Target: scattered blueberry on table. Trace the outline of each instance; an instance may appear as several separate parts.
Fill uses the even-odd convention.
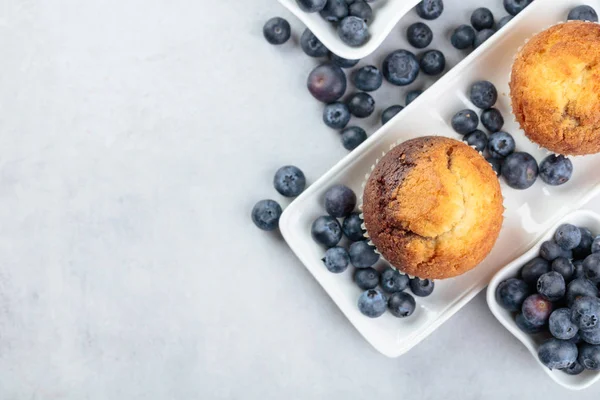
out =
[[[578,227],[571,224],[562,224],[554,234],[554,241],[544,242],[552,245],[551,256],[540,250],[541,255],[526,263],[521,269],[520,277],[510,278],[500,283],[496,288],[495,297],[497,303],[503,308],[513,313],[517,327],[527,334],[545,335],[546,339],[538,346],[538,356],[542,364],[551,369],[558,369],[570,375],[577,375],[586,370],[600,370],[600,302],[597,284],[600,280],[600,254],[591,252],[592,234],[586,227]],[[577,271],[576,265],[590,265],[593,271],[589,277]],[[548,261],[544,258],[553,258],[551,271]],[[555,256],[562,251],[566,257]]]
[[[267,199],[259,201],[252,209],[251,216],[254,223],[260,230],[271,231],[279,227],[279,219],[282,213],[282,208],[276,201]]]
[[[346,90],[347,84],[346,75],[340,67],[331,63],[324,63],[313,69],[307,80],[307,86],[309,91],[316,99],[325,103],[335,102],[343,96]]]
[[[432,76],[439,75],[445,70],[446,64],[445,56],[441,51],[437,50],[427,50],[421,57],[420,61],[420,65],[421,71],[427,75]]]
[[[367,139],[367,134],[365,130],[357,126],[351,126],[346,128],[341,131],[341,139],[343,147],[351,152],[353,150],[361,144]]]
[[[505,9],[510,15],[514,16],[524,10],[527,6],[533,2],[533,0],[503,0],[503,4]]]
[[[480,31],[484,29],[492,29],[494,26],[494,17],[492,13],[488,8],[482,7],[474,10],[471,16],[471,24],[476,30]]]
[[[428,20],[433,20],[438,18],[442,15],[444,8],[443,0],[422,0],[416,7],[415,9],[418,15],[422,18]]]
[[[407,29],[406,33],[408,42],[414,47],[418,49],[423,49],[430,45],[433,39],[433,33],[430,27],[426,24],[422,22],[417,22],[410,25]]]
[[[496,31],[492,29],[483,29],[475,34],[474,47],[474,48],[478,48],[479,47],[486,41],[494,35]]]
[[[374,112],[375,108],[375,101],[371,95],[365,92],[359,92],[351,95],[347,102],[350,113],[354,116],[358,118],[365,118],[369,116]]]
[[[416,56],[411,52],[406,50],[400,49],[389,54],[383,61],[382,70],[383,75],[387,81],[394,85],[401,86],[405,86],[414,82],[418,76],[420,67]]]
[[[317,58],[321,57],[325,57],[329,55],[329,51],[315,35],[307,28],[303,33],[300,40],[300,44],[302,49],[306,55]]]
[[[423,92],[424,91],[416,89],[418,90],[413,90],[408,92],[406,96],[405,102],[407,106],[411,103],[423,93]]]
[[[282,18],[278,17],[274,17],[266,22],[263,28],[263,34],[266,40],[271,44],[275,45],[279,45],[283,44],[288,41],[291,36],[291,29],[290,25],[288,21]]]
[[[402,110],[404,107],[400,105],[392,105],[384,110],[381,115],[381,124],[384,125]]]
[[[473,46],[476,34],[475,29],[468,25],[461,25],[455,29],[451,37],[451,42],[452,46],[460,50],[464,50],[469,48]]]
[[[277,171],[274,177],[274,187],[280,194],[286,197],[296,197],[303,191],[306,185],[306,179],[304,174],[298,167],[292,166],[284,166]]]
[[[349,108],[345,103],[339,102],[335,102],[325,105],[323,112],[323,122],[329,127],[335,129],[342,129],[346,127],[349,122],[351,118],[351,114]]]
[[[383,82],[383,76],[379,69],[372,65],[368,65],[362,67],[355,71],[352,75],[352,81],[357,89],[362,91],[367,92],[375,91],[380,88]]]

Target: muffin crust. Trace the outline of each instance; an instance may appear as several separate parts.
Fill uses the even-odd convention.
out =
[[[430,136],[410,140],[395,147],[379,161],[369,178],[365,187],[363,199],[363,215],[368,234],[378,251],[394,266],[407,274],[430,279],[445,279],[465,273],[482,261],[491,250],[499,234],[503,219],[502,195],[498,180],[491,167],[480,154],[462,142],[447,138]]]
[[[572,21],[554,26],[536,35],[522,48],[513,65],[510,86],[513,111],[519,124],[531,140],[554,152],[565,155],[582,155],[600,152],[600,25],[592,22]]]

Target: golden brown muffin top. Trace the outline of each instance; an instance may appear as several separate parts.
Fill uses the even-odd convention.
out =
[[[363,200],[363,214],[368,234],[379,252],[393,265],[408,274],[431,279],[443,279],[459,275],[471,269],[484,259],[492,248],[501,228],[503,208],[499,182],[491,167],[480,154],[464,143],[446,137],[422,137],[405,142],[394,148],[379,161],[366,183]]]
[[[522,49],[517,56],[513,66],[510,84],[513,111],[520,125],[530,139],[553,152],[566,155],[580,155],[600,152],[600,25],[590,22],[572,21],[554,26],[534,36]]]

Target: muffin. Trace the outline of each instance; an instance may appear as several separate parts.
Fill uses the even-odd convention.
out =
[[[363,215],[367,233],[375,247],[388,262],[404,273],[426,279],[443,279],[458,276],[470,270],[483,260],[491,250],[499,234],[503,219],[503,200],[498,180],[490,164],[475,150],[462,142],[448,138],[428,136],[407,141],[393,148],[376,165],[366,183],[363,195]]]
[[[513,65],[510,86],[513,111],[517,121],[530,139],[540,145],[556,153],[567,155],[582,155],[600,152],[600,25],[588,22],[572,21],[554,26],[534,36],[519,52]]]

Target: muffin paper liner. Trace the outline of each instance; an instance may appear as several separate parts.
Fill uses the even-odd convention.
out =
[[[509,104],[510,110],[512,117],[513,122],[515,122],[521,131],[525,133],[525,137],[533,143],[537,145],[539,150],[545,151],[546,156],[555,154],[559,154],[554,152],[553,152],[530,139],[526,134],[523,128],[517,120],[513,109],[513,105],[510,84],[509,85],[509,91],[508,96],[510,100]],[[556,23],[549,25],[543,29],[536,32],[526,39],[513,55],[513,60],[512,65],[515,63],[519,54],[520,54],[522,50],[532,38],[541,33],[553,27],[572,21],[566,21],[560,21]],[[570,155],[565,157],[575,158],[576,157],[584,157],[587,155]],[[508,82],[511,83],[512,77],[512,66],[508,78]],[[600,24],[595,22],[591,21],[578,21],[593,24]]]

